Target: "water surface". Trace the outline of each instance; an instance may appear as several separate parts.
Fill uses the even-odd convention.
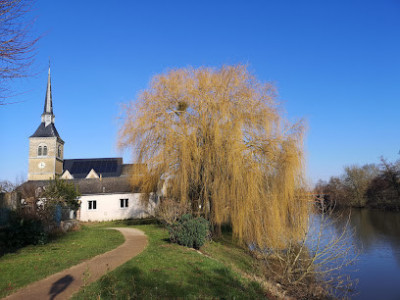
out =
[[[350,224],[355,230],[352,240],[356,248],[360,253],[357,261],[354,265],[346,267],[344,271],[350,274],[354,278],[359,280],[356,289],[358,293],[350,298],[355,299],[383,299],[387,300],[392,299],[400,300],[400,212],[395,212],[364,209],[352,209],[349,220]],[[340,231],[340,228],[344,226],[347,220],[348,212],[343,212],[342,217],[333,230]],[[358,272],[352,272],[357,268]],[[332,230],[330,227],[327,231]]]

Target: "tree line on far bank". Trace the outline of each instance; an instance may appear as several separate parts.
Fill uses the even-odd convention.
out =
[[[391,163],[382,157],[379,164],[366,164],[361,166],[357,165],[345,166],[343,175],[337,176],[332,176],[328,182],[320,180],[315,187],[315,194],[325,194],[326,199],[338,206],[364,208],[362,207],[396,210],[400,210],[400,160]]]

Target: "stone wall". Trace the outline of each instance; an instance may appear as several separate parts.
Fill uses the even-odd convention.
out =
[[[55,175],[61,175],[63,171],[63,167],[62,154],[60,159],[57,156],[57,148],[60,144],[62,148],[63,147],[56,137],[42,137],[38,138],[30,138],[29,151],[28,180],[47,180],[50,178],[54,178]],[[38,156],[38,147],[47,145],[47,156]],[[45,164],[43,168],[38,167],[41,162]]]

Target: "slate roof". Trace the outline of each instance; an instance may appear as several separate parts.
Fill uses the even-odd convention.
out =
[[[44,108],[43,114],[47,114],[46,113],[53,115],[52,97],[51,86],[51,78],[50,71],[50,67],[49,65],[48,75],[48,79],[46,92]]]
[[[125,177],[116,177],[112,178],[94,179],[83,179],[73,180],[82,195],[87,194],[122,193],[138,192],[138,188],[131,186],[129,178]]]
[[[67,169],[75,179],[85,178],[89,172],[93,169],[100,176],[104,178],[109,177],[120,177],[122,172],[122,158],[94,158],[90,159],[64,159],[63,169],[65,173]]]
[[[54,124],[52,123],[47,126],[46,127],[44,122],[42,122],[37,129],[34,134],[29,137],[57,137],[62,140],[56,129]]]
[[[131,187],[130,181],[128,177],[116,177],[114,178],[90,179],[81,179],[65,180],[68,182],[73,182],[78,189],[78,190],[82,195],[99,194],[122,193],[126,193],[139,192],[138,187]],[[48,180],[42,180],[38,181],[28,181],[24,183],[19,187],[19,191],[23,193],[30,190],[35,189],[49,185],[50,181]]]

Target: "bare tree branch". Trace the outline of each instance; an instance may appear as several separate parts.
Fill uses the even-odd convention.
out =
[[[35,53],[35,46],[39,38],[32,38],[29,33],[34,21],[28,21],[24,19],[32,6],[33,0],[0,0],[0,105],[16,103],[15,101],[6,101],[3,99],[10,96],[8,94],[10,91],[7,84],[11,79],[26,77],[28,74],[27,70],[32,63]]]

